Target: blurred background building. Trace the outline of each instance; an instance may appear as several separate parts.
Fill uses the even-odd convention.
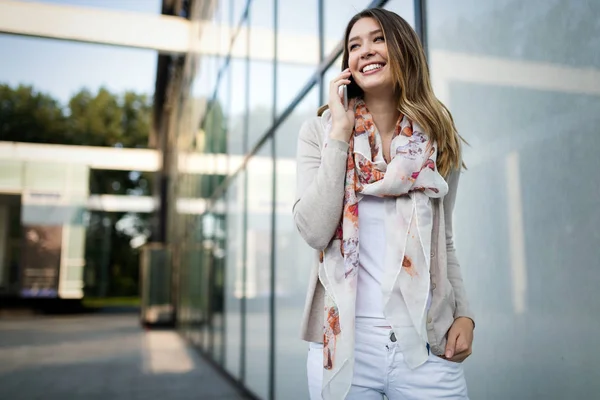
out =
[[[295,195],[296,141],[300,125],[325,103],[328,82],[341,70],[341,38],[348,19],[365,7],[381,6],[397,12],[413,25],[426,46],[435,92],[453,113],[460,134],[469,142],[464,157],[468,169],[462,175],[455,213],[455,242],[477,323],[473,356],[464,364],[472,399],[546,399],[593,398],[600,388],[595,340],[600,332],[599,260],[600,192],[600,2],[593,0],[490,0],[401,0],[379,1],[311,0],[299,3],[291,0],[40,1],[0,1],[0,141],[0,292],[6,296],[73,299],[142,294],[143,321],[174,323],[180,333],[240,385],[259,399],[307,399],[305,360],[308,345],[298,339],[312,252],[296,232],[291,213]]]

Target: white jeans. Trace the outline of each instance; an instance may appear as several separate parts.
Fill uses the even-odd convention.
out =
[[[441,399],[468,400],[467,388],[462,365],[438,357],[430,353],[428,362],[413,370],[409,369],[405,362],[396,342],[392,342],[390,338],[390,329],[384,328],[357,325],[355,339],[355,358],[354,373],[351,389],[346,399],[351,400],[381,400],[385,394],[389,400],[406,400]],[[310,343],[307,364],[309,391],[311,400],[321,400],[321,393],[323,366],[323,357],[322,344]]]

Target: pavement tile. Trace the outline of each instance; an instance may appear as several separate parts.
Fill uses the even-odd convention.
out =
[[[176,331],[145,331],[139,327],[139,320],[137,314],[94,314],[70,316],[35,316],[15,318],[5,317],[0,325],[0,400],[123,400],[127,399],[136,400],[193,400],[241,400],[245,398],[224,378],[190,348]]]

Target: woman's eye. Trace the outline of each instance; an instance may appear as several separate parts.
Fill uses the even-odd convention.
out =
[[[376,43],[378,41],[385,41],[384,37],[383,36],[379,36],[375,38]]]
[[[350,45],[349,49],[352,50],[358,47],[358,46],[357,44],[353,44],[351,45]]]

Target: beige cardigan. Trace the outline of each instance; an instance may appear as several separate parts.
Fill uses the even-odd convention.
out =
[[[302,324],[302,339],[311,342],[323,342],[323,331],[324,289],[318,278],[319,258],[320,251],[327,247],[336,229],[342,214],[345,170],[349,145],[343,141],[329,140],[327,147],[323,150],[325,122],[321,117],[315,117],[304,123],[300,131],[297,154],[297,195],[293,210],[295,224],[301,235],[308,245],[315,249]],[[433,220],[431,262],[430,273],[431,277],[432,299],[427,319],[427,329],[429,342],[432,352],[437,355],[442,355],[445,349],[447,332],[455,318],[463,316],[474,319],[468,303],[462,278],[453,243],[452,215],[460,171],[455,169],[448,177],[449,192],[442,199],[433,199]]]

